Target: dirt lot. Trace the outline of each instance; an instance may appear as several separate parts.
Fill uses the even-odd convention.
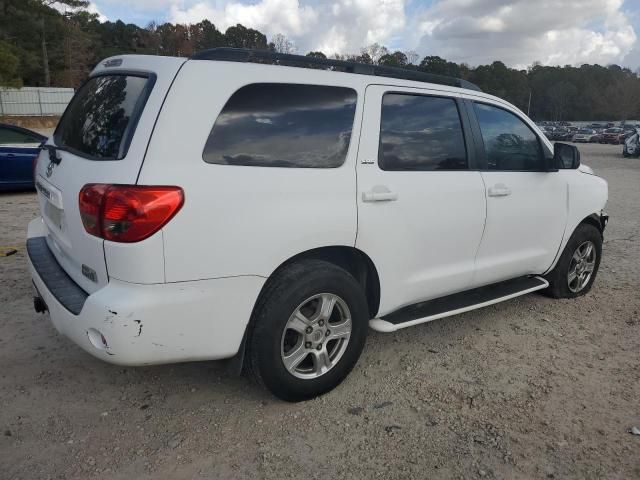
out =
[[[558,301],[535,294],[470,313],[389,334],[371,333],[358,367],[338,389],[321,398],[301,404],[286,404],[275,399],[245,378],[228,377],[221,363],[197,363],[148,368],[124,368],[101,363],[56,333],[47,317],[33,313],[23,245],[27,221],[37,215],[34,194],[0,195],[0,246],[19,246],[18,254],[0,258],[0,477],[10,479],[72,479],[385,478],[640,478],[640,437],[627,432],[640,424],[640,159],[622,159],[620,146],[582,145],[582,159],[610,182],[609,222],[602,265],[593,292],[581,299]]]

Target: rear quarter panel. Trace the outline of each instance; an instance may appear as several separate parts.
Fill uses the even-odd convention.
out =
[[[282,262],[299,253],[322,246],[341,245],[354,246],[357,224],[355,167],[364,89],[362,81],[352,76],[317,70],[211,61],[189,61],[183,67],[170,91],[156,125],[140,175],[139,183],[179,185],[185,190],[185,202],[182,211],[163,228],[166,281],[171,282],[245,275],[269,276]],[[335,85],[353,88],[359,94],[350,146],[345,163],[334,169],[253,167],[207,164],[202,157],[205,143],[218,115],[231,95],[244,85],[263,82]]]

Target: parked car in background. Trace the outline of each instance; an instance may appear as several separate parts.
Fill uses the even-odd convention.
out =
[[[615,127],[613,128],[609,128],[604,131],[599,140],[600,143],[611,144],[620,144],[624,142],[625,134],[624,130],[621,128]]]
[[[559,127],[554,130],[550,138],[551,140],[558,141],[571,141],[574,135],[572,131],[565,127]]]
[[[578,130],[576,134],[573,137],[573,142],[580,143],[590,143],[599,142],[600,136],[595,129],[587,128],[583,128]]]
[[[552,139],[554,132],[554,128],[549,126],[543,126],[540,128],[543,133],[548,139],[552,140]]]
[[[34,162],[40,152],[40,146],[46,141],[47,137],[22,127],[0,123],[0,191],[34,189],[33,172]]]
[[[625,139],[623,146],[623,157],[640,157],[640,130],[635,130],[632,134]]]

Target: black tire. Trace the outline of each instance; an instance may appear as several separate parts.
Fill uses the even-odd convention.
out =
[[[595,280],[600,264],[602,253],[602,245],[603,239],[601,231],[591,224],[581,223],[575,230],[564,249],[559,260],[554,268],[546,277],[550,285],[544,292],[554,298],[573,298],[584,295],[589,292]],[[595,263],[593,271],[589,280],[585,286],[579,291],[573,291],[569,288],[568,279],[568,275],[573,256],[576,251],[586,241],[591,241],[595,247]]]
[[[250,374],[262,385],[282,400],[293,402],[305,400],[321,395],[331,390],[341,383],[354,367],[363,349],[367,334],[369,317],[367,300],[362,288],[355,278],[345,270],[331,263],[319,260],[303,260],[283,268],[270,279],[253,313],[252,326],[248,340],[247,365]],[[316,378],[308,379],[297,378],[285,368],[281,354],[283,335],[287,322],[297,308],[306,300],[321,293],[335,294],[344,301],[350,311],[351,323],[351,334],[343,354],[329,370]]]

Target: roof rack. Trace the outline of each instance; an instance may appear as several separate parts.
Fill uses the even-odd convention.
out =
[[[463,79],[400,68],[377,65],[372,65],[348,61],[289,54],[279,53],[263,50],[257,50],[234,48],[214,48],[199,52],[191,56],[190,59],[197,60],[211,60],[278,65],[303,68],[319,68],[350,73],[401,79],[444,85],[474,90],[482,91],[478,86]]]

